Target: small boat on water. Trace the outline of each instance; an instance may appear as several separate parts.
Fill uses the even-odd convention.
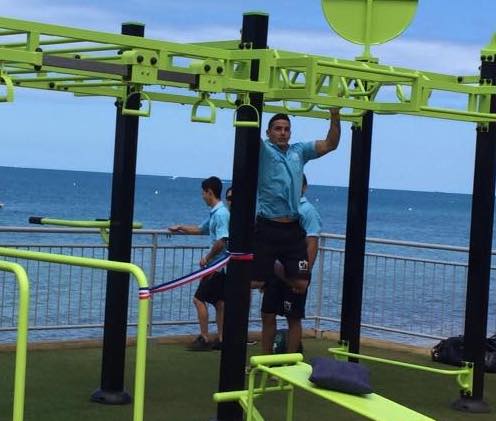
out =
[[[0,208],[3,208],[4,206],[4,205],[1,201],[0,203]]]

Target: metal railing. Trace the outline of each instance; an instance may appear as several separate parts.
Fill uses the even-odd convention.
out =
[[[368,238],[367,245],[362,321],[363,335],[407,342],[420,343],[463,333],[468,248]],[[25,266],[31,282],[30,325],[30,340],[101,338],[104,314],[106,274],[97,270],[10,259]],[[142,268],[152,285],[176,278],[197,269],[199,260],[208,248],[207,238],[202,236],[171,235],[167,230],[139,230],[134,232],[132,262]],[[308,295],[305,327],[320,330],[338,330],[340,321],[344,249],[344,236],[323,234],[320,239],[319,253]],[[99,230],[1,227],[0,232],[0,246],[93,258],[107,258],[107,247],[101,242]],[[197,329],[196,313],[192,301],[197,282],[155,296],[151,302],[149,336],[195,333]],[[10,284],[7,289],[5,275],[0,272],[0,342],[15,342],[17,292]],[[488,332],[496,332],[496,296],[493,267],[489,308]],[[260,328],[260,311],[261,295],[253,290],[250,314],[251,329]],[[137,317],[137,309],[134,301],[130,300],[129,310],[130,334],[133,335]],[[136,287],[132,284],[130,294],[137,294]]]

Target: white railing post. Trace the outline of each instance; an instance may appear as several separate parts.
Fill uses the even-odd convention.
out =
[[[322,313],[323,292],[324,276],[324,262],[325,252],[323,248],[326,244],[326,240],[323,236],[319,236],[319,243],[318,247],[319,253],[319,260],[318,281],[317,304],[316,308],[315,329],[315,333],[316,337],[321,335],[321,330],[320,325]]]

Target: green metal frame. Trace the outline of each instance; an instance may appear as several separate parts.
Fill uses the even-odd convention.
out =
[[[463,362],[463,367],[459,369],[454,369],[450,370],[444,369],[439,369],[432,367],[408,363],[360,354],[352,353],[348,351],[348,345],[344,344],[340,347],[334,348],[329,348],[328,351],[339,359],[346,360],[348,357],[377,362],[390,365],[398,366],[410,369],[429,372],[435,374],[452,376],[456,376],[456,380],[461,390],[468,396],[472,395],[473,385],[473,363],[469,362]]]
[[[194,105],[192,121],[215,122],[215,108],[237,109],[228,96],[234,94],[243,96],[255,92],[264,93],[265,111],[282,112],[316,118],[328,118],[328,113],[317,110],[333,107],[342,107],[352,112],[342,112],[343,119],[359,125],[364,111],[389,114],[405,114],[477,123],[483,126],[496,121],[496,114],[489,112],[490,95],[496,95],[496,87],[474,75],[448,75],[379,64],[372,61],[355,61],[270,49],[252,50],[250,44],[240,45],[239,41],[222,41],[203,43],[183,44],[5,18],[0,18],[0,44],[0,62],[3,66],[3,74],[12,80],[13,86],[66,92],[84,96],[96,95],[114,97],[125,103],[127,86],[137,89],[147,101],[159,101]],[[434,107],[431,103],[431,97],[443,92],[457,93],[466,105],[459,108]],[[196,110],[207,97],[211,116],[203,118],[197,116]],[[485,56],[496,61],[496,43],[494,39],[483,51]],[[250,80],[251,65],[259,62],[259,78],[255,82]],[[145,111],[136,110],[140,116],[149,115],[149,108]],[[292,107],[290,103],[298,103],[299,107]],[[0,78],[2,84],[8,79]]]
[[[142,269],[133,264],[97,259],[29,251],[0,247],[0,256],[20,259],[31,260],[85,267],[128,273],[134,276],[139,286],[140,290],[147,292],[149,287],[147,279]],[[146,362],[147,332],[149,305],[149,293],[139,299],[136,347],[136,358],[134,392],[133,421],[143,421]],[[14,418],[14,421],[22,420],[22,418]],[[27,329],[27,318],[24,323]],[[24,354],[24,366],[25,364],[25,352]],[[19,265],[13,264],[17,268]],[[23,314],[28,314],[25,310]]]
[[[355,395],[319,388],[309,381],[312,370],[311,366],[303,362],[303,354],[283,354],[254,356],[250,358],[250,364],[252,368],[249,375],[247,390],[220,392],[213,394],[214,401],[219,403],[233,401],[238,402],[246,414],[246,421],[265,421],[255,405],[255,400],[266,393],[275,392],[287,392],[286,421],[293,420],[294,389],[300,389],[310,393],[333,404],[341,406],[368,419],[384,421],[433,421],[432,419],[374,393],[366,395]],[[278,382],[276,386],[267,386],[268,377],[277,378]],[[257,377],[260,377],[259,386],[255,385]]]
[[[13,411],[13,421],[22,421],[24,412],[25,388],[26,367],[27,353],[28,328],[29,308],[29,281],[26,272],[22,266],[17,263],[4,261],[0,261],[0,271],[12,272],[17,280],[19,295],[17,332],[16,346],[15,369],[14,388]]]
[[[109,243],[109,236],[110,220],[97,220],[93,221],[89,220],[71,220],[51,218],[43,218],[45,217],[39,219],[39,223],[43,225],[52,225],[69,227],[84,228],[96,228],[100,230],[100,234],[103,241],[107,244]],[[134,229],[141,229],[143,226],[143,224],[139,222],[133,222],[132,227]]]

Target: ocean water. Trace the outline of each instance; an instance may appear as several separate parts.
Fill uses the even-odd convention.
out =
[[[109,217],[111,198],[111,175],[102,173],[0,167],[0,225],[27,227],[30,216],[83,220]],[[471,195],[371,189],[369,196],[368,225],[367,237],[450,245],[466,247],[469,243]],[[207,216],[208,210],[201,197],[201,179],[161,176],[140,176],[136,180],[135,208],[134,219],[150,229],[165,228],[176,223],[199,223]],[[398,302],[394,297],[394,287],[383,297],[375,293],[375,289],[394,284],[396,269],[380,275],[384,268],[380,266],[368,274],[369,281],[366,287],[364,317],[371,311],[371,321],[375,321],[373,313],[390,312],[391,321],[401,315],[407,320],[415,318],[421,305],[427,305],[426,314],[436,309],[443,309],[454,297],[445,291],[433,294],[432,299],[437,300],[444,296],[446,302],[419,302],[415,295],[415,276],[411,276],[412,284],[404,286],[411,289],[413,299],[410,303]],[[347,189],[342,187],[316,186],[310,185],[307,195],[308,199],[313,202],[321,214],[324,233],[344,234],[346,229]],[[397,254],[407,253],[411,257],[430,258],[438,260],[456,260],[466,263],[467,254],[428,249],[407,249],[400,247],[368,244],[368,251],[379,251]],[[329,304],[329,315],[340,305],[340,290],[330,290],[324,293],[324,301]],[[464,302],[463,295],[464,279],[460,279],[456,310],[458,324],[462,327]],[[178,291],[155,300],[160,313],[178,300]],[[57,324],[57,319],[50,319],[52,310],[57,318],[59,302],[52,303],[47,297],[46,302],[47,323]],[[340,271],[341,263],[337,261],[326,261],[324,265],[325,280],[333,272]],[[0,245],[15,242],[17,234],[0,232]],[[191,309],[189,294],[179,299],[184,301],[182,308]],[[443,280],[432,278],[432,288],[443,288]],[[30,243],[30,238],[22,233],[22,243]],[[314,291],[309,309],[317,303]],[[490,317],[494,326],[494,307],[490,308]],[[90,317],[85,323],[99,321],[99,316],[94,321],[90,310]],[[165,261],[161,264],[173,267],[177,263]],[[40,233],[33,236],[33,242],[40,241]],[[170,315],[170,320],[180,320],[180,316]],[[15,307],[15,296],[11,301],[11,308]],[[405,273],[416,269],[404,267]],[[429,320],[424,327],[419,320],[424,329],[430,326]],[[75,331],[70,333],[76,337],[79,333]],[[49,243],[55,242],[52,234]],[[223,187],[231,185],[227,180]],[[341,248],[344,242],[337,243]],[[0,316],[5,316],[2,309]],[[78,295],[73,291],[72,296]],[[193,317],[188,313],[187,318]]]
[[[0,167],[0,203],[4,203],[0,210],[0,224],[4,226],[29,226],[28,216],[86,220],[109,217],[111,198],[111,174],[89,172],[31,169]],[[469,246],[471,195],[440,193],[371,189],[369,195],[368,225],[367,236],[398,240]],[[208,211],[201,198],[201,179],[163,176],[153,176],[137,175],[136,186],[134,219],[143,223],[144,228],[165,228],[175,223],[184,222],[196,223],[204,219]],[[307,195],[321,213],[324,233],[344,234],[346,227],[347,189],[343,187],[321,186],[310,185]]]

